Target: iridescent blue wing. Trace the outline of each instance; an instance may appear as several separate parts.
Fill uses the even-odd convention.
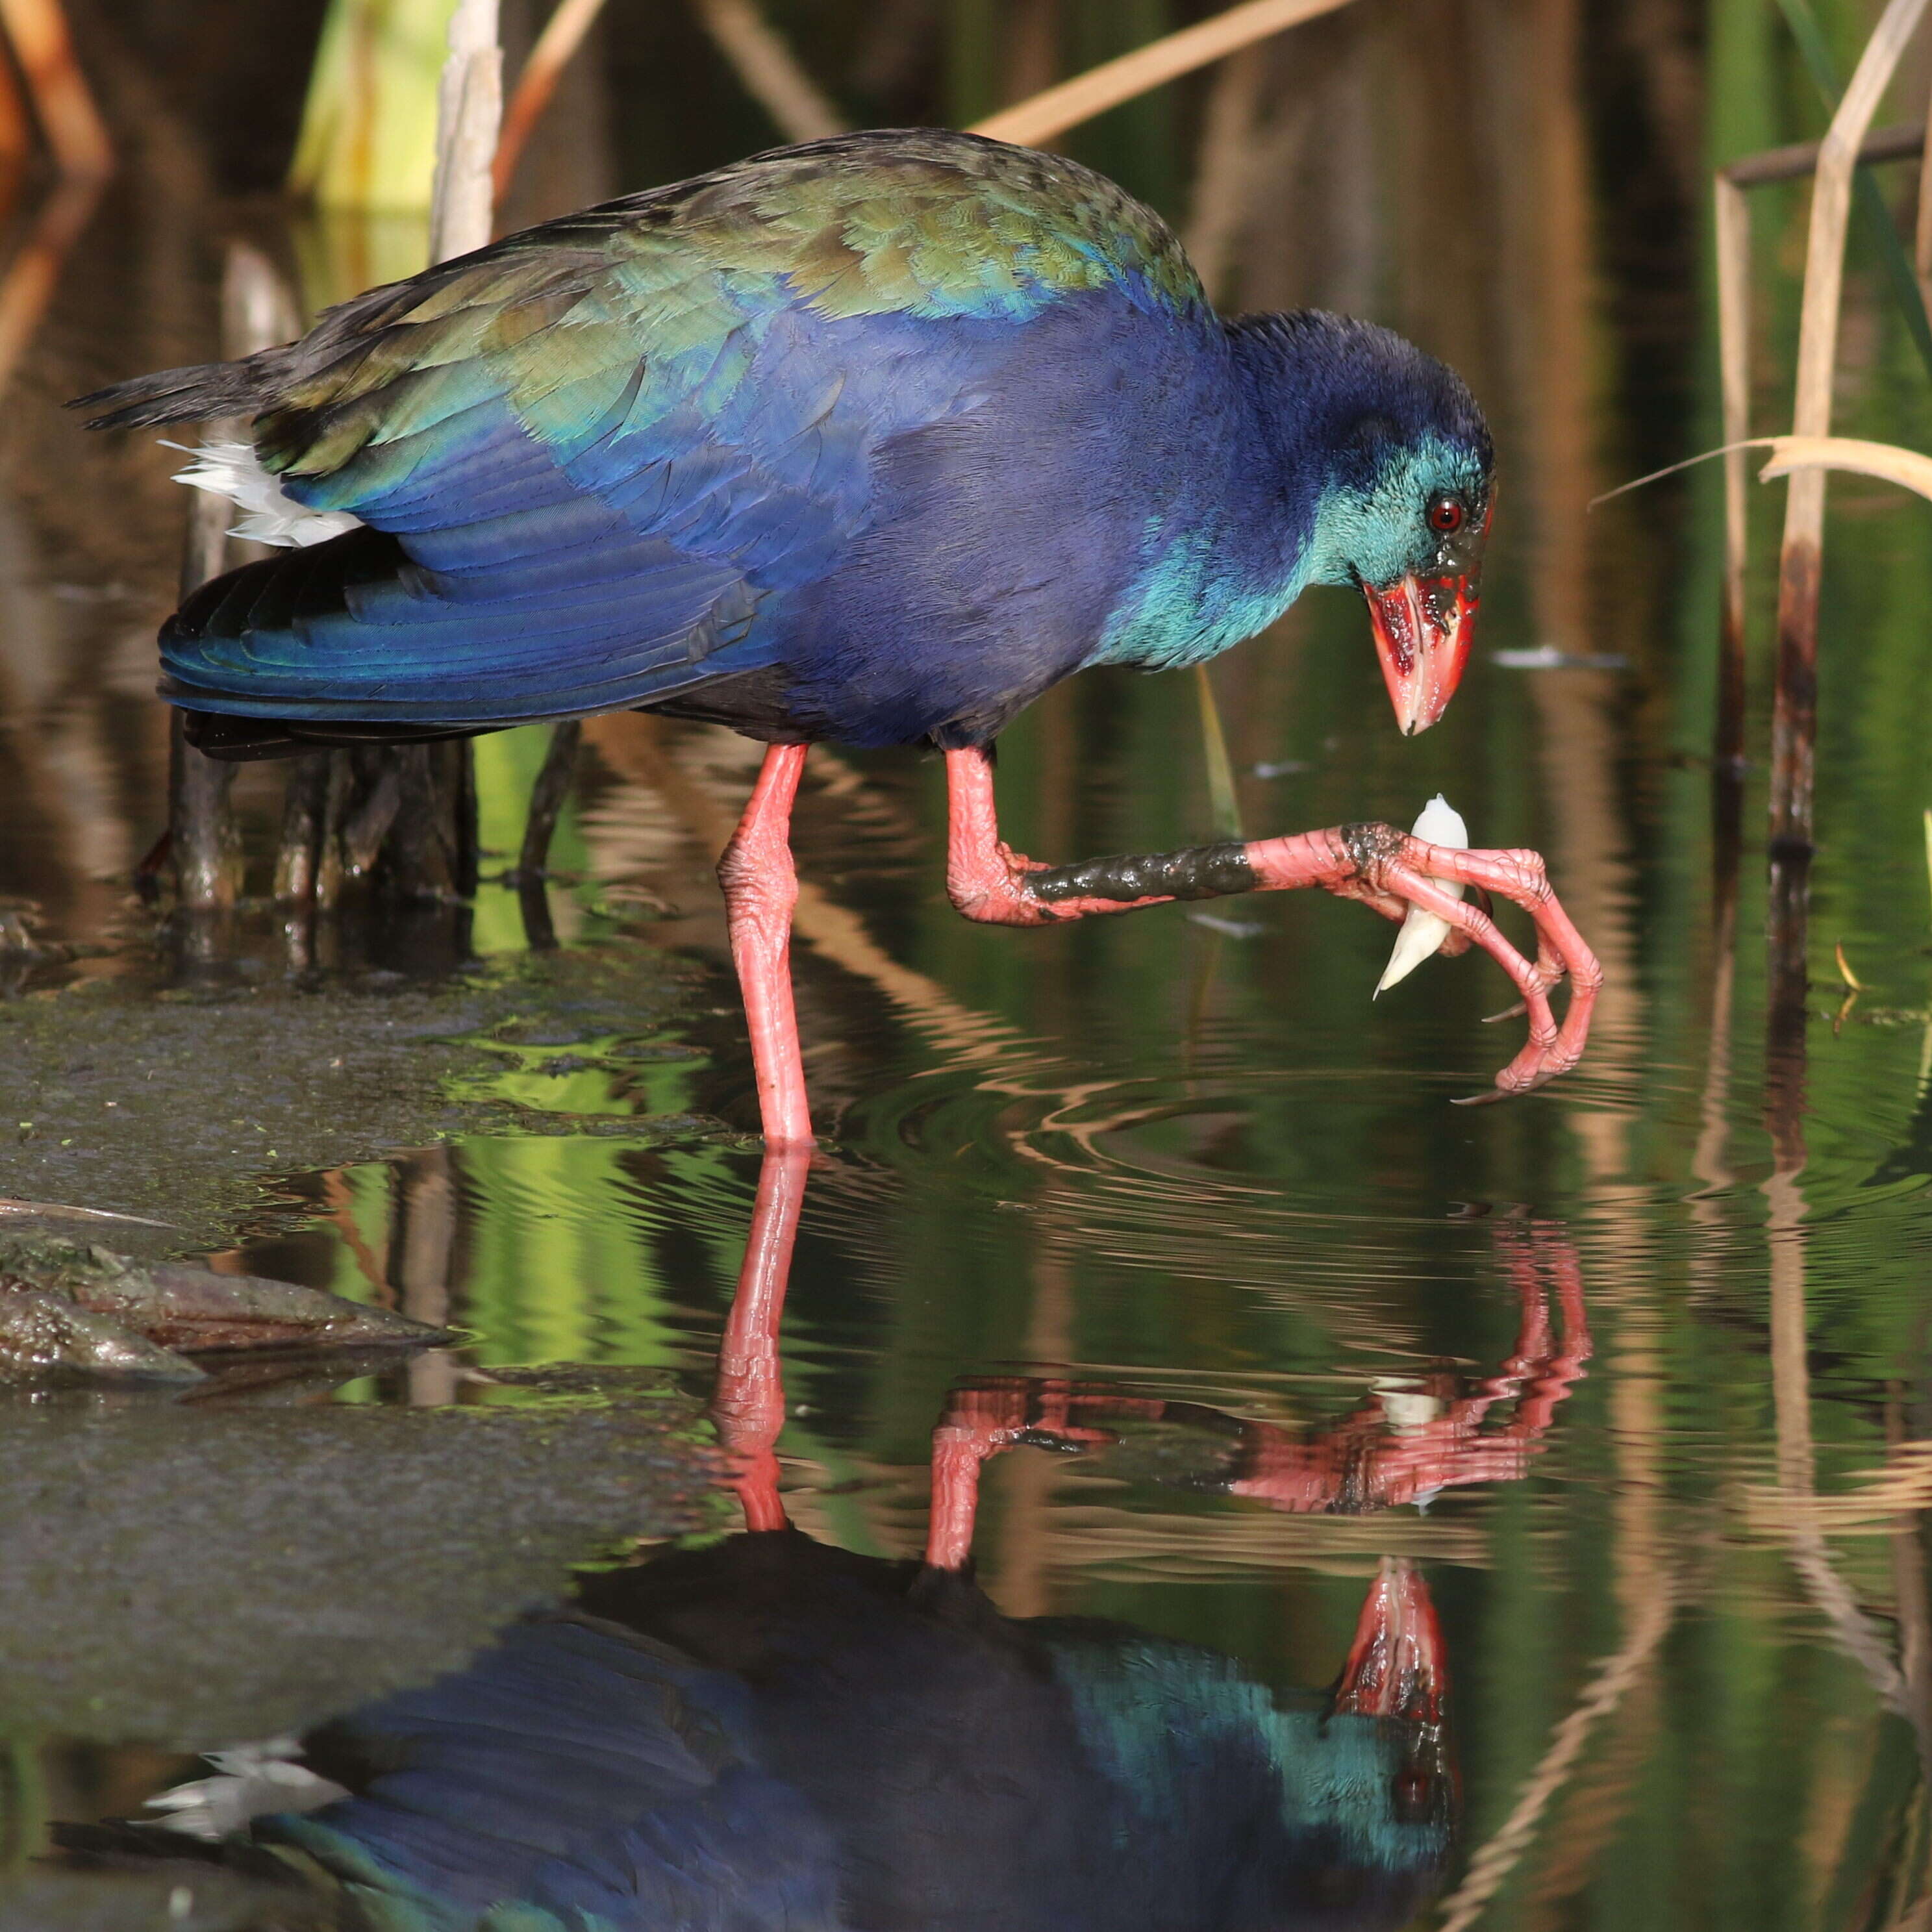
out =
[[[242,404],[254,415],[256,448],[289,495],[312,509],[350,512],[372,528],[235,574],[192,600],[163,634],[164,662],[178,700],[207,710],[320,720],[498,723],[644,704],[774,661],[786,595],[823,579],[863,535],[873,514],[877,453],[894,438],[973,411],[1030,322],[1055,304],[1094,295],[1154,314],[1205,312],[1200,287],[1168,231],[1111,184],[1064,160],[953,134],[856,136],[786,151],[548,225],[333,310],[304,341],[230,369],[152,379],[105,421],[155,421]]]

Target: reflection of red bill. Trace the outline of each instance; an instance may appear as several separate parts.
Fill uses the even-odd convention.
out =
[[[1387,1558],[1371,1588],[1360,1616],[1355,1637],[1334,1701],[1336,1712],[1397,1719],[1432,1726],[1440,1724],[1447,1676],[1442,1637],[1432,1598],[1420,1574],[1405,1559]]]
[[[1384,586],[1364,586],[1384,680],[1402,732],[1408,736],[1426,729],[1440,718],[1456,690],[1467,661],[1474,614],[1479,602],[1474,575],[1423,577],[1411,573]]]

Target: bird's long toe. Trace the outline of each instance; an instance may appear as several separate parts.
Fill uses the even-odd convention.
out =
[[[1527,850],[1462,850],[1430,845],[1412,838],[1376,868],[1381,884],[1448,921],[1495,958],[1516,985],[1530,1035],[1521,1052],[1497,1075],[1492,1090],[1462,1103],[1485,1102],[1533,1090],[1576,1066],[1582,1055],[1603,973],[1550,887],[1541,856]],[[1533,965],[1501,934],[1487,909],[1491,895],[1521,906],[1529,914],[1537,934],[1537,957]],[[1567,977],[1572,988],[1568,1008],[1559,1024],[1549,1003],[1551,988]],[[1452,897],[1436,883],[1442,880],[1474,887],[1481,897],[1477,903]]]

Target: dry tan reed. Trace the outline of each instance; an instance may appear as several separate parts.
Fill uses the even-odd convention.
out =
[[[1239,4],[1097,67],[976,123],[973,132],[1024,146],[1036,145],[1163,84],[1348,3],[1347,0],[1247,0]]]
[[[1846,230],[1858,155],[1882,94],[1926,5],[1926,0],[1890,0],[1860,59],[1821,146],[1811,207],[1802,310],[1792,431],[1798,436],[1822,437],[1829,433]],[[1774,843],[1805,849],[1811,844],[1815,755],[1816,632],[1825,488],[1823,470],[1807,466],[1790,484],[1780,554],[1778,674],[1773,726],[1772,832]]]
[[[435,173],[430,218],[430,262],[442,261],[487,245],[492,236],[494,208],[492,161],[498,146],[502,112],[501,62],[497,0],[459,0],[448,31],[449,52],[440,77]]]
[[[751,0],[693,0],[699,17],[744,86],[788,140],[796,142],[818,139],[844,131],[847,124],[835,106],[811,79],[786,44]]]
[[[505,200],[528,137],[548,105],[564,69],[582,44],[602,10],[605,0],[560,0],[524,62],[505,113],[493,169],[494,194],[499,205]]]

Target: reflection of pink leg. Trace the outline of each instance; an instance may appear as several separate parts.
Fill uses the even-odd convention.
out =
[[[981,1465],[1003,1445],[966,1427],[943,1423],[934,1432],[931,1462],[932,1496],[926,1562],[934,1568],[952,1571],[963,1569],[970,1557]]]
[[[802,745],[774,745],[768,749],[751,800],[718,868],[726,904],[732,951],[746,1011],[765,1142],[770,1148],[809,1144],[812,1136],[789,970],[789,940],[797,888],[789,843],[789,820],[806,752]]]
[[[1081,1430],[1070,1418],[1080,1399],[1064,1378],[990,1378],[957,1384],[948,1394],[946,1409],[934,1432],[931,1461],[932,1495],[926,1561],[933,1568],[958,1571],[970,1556],[981,1465],[1018,1442],[1037,1436],[1082,1446],[1112,1440],[1104,1431]]]
[[[1384,1558],[1360,1615],[1357,1632],[1334,1703],[1338,1711],[1435,1724],[1440,1722],[1447,1681],[1443,1642],[1432,1598],[1419,1571],[1406,1558]]]
[[[1026,1425],[1030,1384],[1022,1378],[1004,1377],[949,1390],[945,1411],[933,1432],[931,1455],[931,1499],[926,1561],[934,1568],[956,1571],[963,1568],[970,1557],[981,1465],[1012,1444]]]
[[[778,1342],[782,1309],[810,1158],[809,1147],[796,1146],[767,1153],[763,1162],[743,1262],[721,1349],[712,1416],[732,1467],[731,1483],[740,1498],[748,1530],[782,1530],[788,1522],[778,1495],[776,1442],[784,1424],[785,1408]]]

